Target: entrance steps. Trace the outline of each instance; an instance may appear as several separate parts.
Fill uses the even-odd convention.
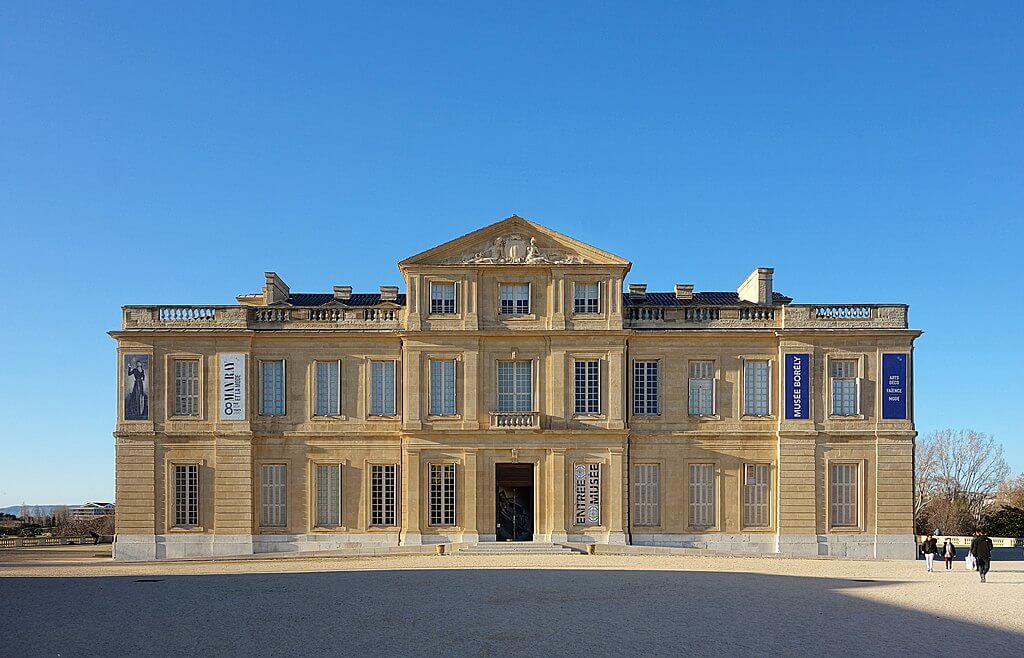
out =
[[[583,551],[560,544],[535,542],[496,542],[477,543],[458,550],[457,554],[470,555],[563,555],[582,554]]]

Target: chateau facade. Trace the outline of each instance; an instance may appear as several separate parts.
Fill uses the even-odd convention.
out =
[[[400,262],[406,293],[384,285],[377,294],[358,294],[342,284],[325,293],[292,293],[280,276],[267,272],[263,290],[225,306],[125,306],[116,339],[119,396],[116,442],[116,558],[135,560],[444,543],[511,541],[577,542],[692,547],[734,552],[913,558],[913,341],[921,332],[908,328],[906,305],[800,304],[773,290],[773,269],[757,268],[732,292],[701,292],[684,283],[669,292],[649,292],[639,283],[624,287],[629,261],[514,216]]]

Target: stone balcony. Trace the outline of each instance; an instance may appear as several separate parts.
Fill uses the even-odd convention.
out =
[[[504,412],[492,411],[490,414],[490,429],[515,430],[535,430],[540,429],[540,413],[535,411],[533,412]]]
[[[384,307],[269,307],[222,306],[127,306],[123,308],[122,328],[126,330],[147,329],[152,330],[175,329],[202,330],[241,329],[261,331],[337,329],[371,331],[392,331],[401,329],[403,309]]]
[[[817,305],[791,304],[775,306],[742,305],[738,306],[672,306],[638,305],[625,308],[624,327],[632,329],[800,329],[840,328],[847,329],[908,329],[907,305],[843,304]]]

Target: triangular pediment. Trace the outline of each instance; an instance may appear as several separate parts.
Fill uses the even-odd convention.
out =
[[[629,261],[521,217],[514,215],[505,219],[410,257],[400,262],[399,267],[425,265],[614,265],[630,267]]]

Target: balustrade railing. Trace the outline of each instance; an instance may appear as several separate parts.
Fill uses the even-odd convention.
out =
[[[207,322],[212,323],[217,320],[216,307],[183,306],[166,306],[157,308],[157,317],[159,322]]]
[[[540,425],[540,416],[539,412],[490,412],[491,428],[496,429],[539,429]]]
[[[739,313],[740,320],[775,320],[775,309],[771,307],[741,307]]]
[[[703,322],[716,320],[720,320],[720,309],[716,307],[684,307],[683,317],[685,321],[694,322]]]
[[[813,306],[813,316],[818,319],[841,319],[870,320],[872,317],[872,307],[865,305],[831,305],[827,306]]]

